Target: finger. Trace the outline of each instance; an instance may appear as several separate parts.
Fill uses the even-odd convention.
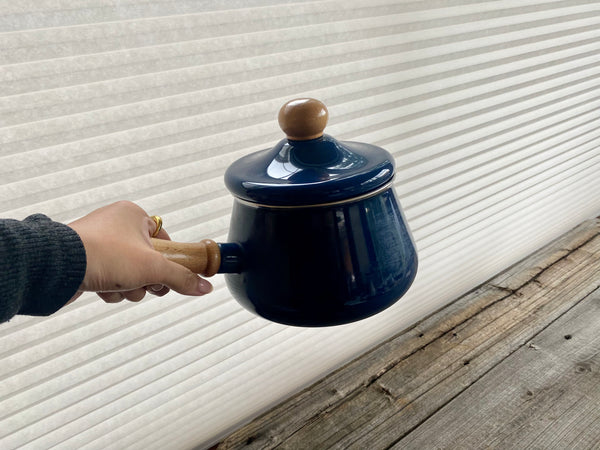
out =
[[[97,292],[97,295],[107,303],[117,303],[121,301],[125,298],[123,294],[120,292]]]
[[[137,289],[136,289],[124,292],[123,294],[126,299],[133,302],[137,302],[141,301],[144,297],[147,291],[143,288],[139,288]]]
[[[176,263],[169,261],[165,258],[162,258],[162,266],[160,272],[161,283],[181,294],[187,295],[198,296],[205,295],[213,290],[211,283],[195,274],[188,269]]]
[[[152,237],[160,239],[171,240],[170,236],[164,228],[161,228],[157,234],[155,235],[154,236],[155,231],[156,233],[157,225],[151,217],[147,217],[146,223],[147,223],[148,230],[148,234]]]
[[[160,297],[161,297],[167,294],[170,290],[168,287],[158,284],[160,285],[155,285],[147,286],[145,287],[146,291],[153,295]]]
[[[171,240],[170,236],[164,228],[162,228],[159,232],[156,237],[160,239],[169,240]]]

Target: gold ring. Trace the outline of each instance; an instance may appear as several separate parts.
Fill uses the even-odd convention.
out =
[[[153,232],[151,236],[154,238],[155,237],[158,235],[162,228],[162,218],[159,216],[155,215],[150,218],[155,222],[156,226],[156,228],[154,232]]]

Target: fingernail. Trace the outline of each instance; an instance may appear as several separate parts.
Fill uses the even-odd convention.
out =
[[[164,287],[163,285],[159,284],[155,284],[148,287],[154,292],[157,292],[162,290]]]
[[[197,289],[198,287],[198,293],[201,295],[207,294],[211,292],[213,290],[213,286],[207,281],[203,279],[199,279],[198,282]]]

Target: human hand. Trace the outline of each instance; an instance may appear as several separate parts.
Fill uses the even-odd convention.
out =
[[[119,302],[125,299],[136,302],[142,300],[147,292],[163,297],[171,288],[180,294],[197,296],[204,295],[212,290],[212,284],[177,263],[169,261],[153,248],[150,239],[156,228],[156,224],[143,209],[131,202],[122,201],[98,209],[68,225],[78,233],[86,249],[87,265],[84,279],[78,292],[71,300],[75,300],[84,291],[96,292],[105,301],[109,303]],[[170,239],[166,231],[162,229],[156,237],[162,239]]]

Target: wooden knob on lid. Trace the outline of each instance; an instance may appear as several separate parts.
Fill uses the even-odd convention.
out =
[[[325,105],[318,100],[310,98],[300,98],[289,101],[283,105],[279,112],[278,119],[281,128],[289,140],[306,140],[315,139],[321,137],[328,120],[328,111]]]

